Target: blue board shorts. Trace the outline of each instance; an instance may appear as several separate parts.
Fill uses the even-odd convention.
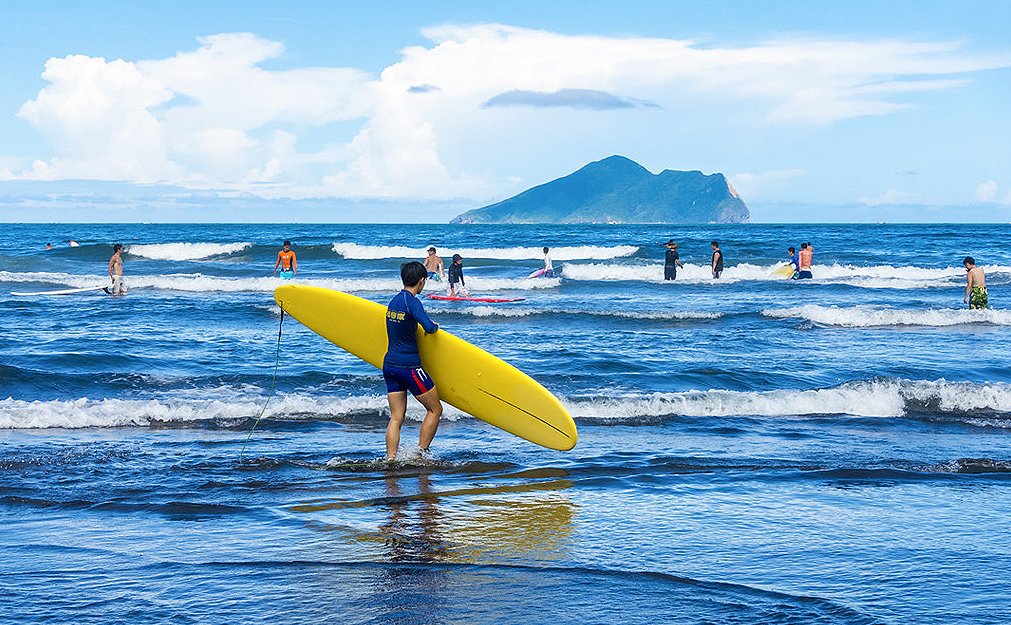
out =
[[[388,393],[409,391],[416,397],[425,393],[435,388],[435,384],[422,367],[412,368],[405,368],[384,366],[382,370]]]
[[[289,280],[293,279],[294,275],[294,272],[290,270],[283,270],[280,272],[280,276],[282,279]]]

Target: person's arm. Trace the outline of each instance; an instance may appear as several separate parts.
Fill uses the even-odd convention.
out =
[[[435,333],[440,326],[431,320],[418,298],[413,298],[408,298],[408,305],[410,313],[418,322],[427,334]]]
[[[113,277],[114,257],[111,257],[108,264],[108,275],[112,281]]]
[[[276,274],[278,266],[280,265],[281,261],[281,252],[278,252],[278,254],[273,271],[274,274]]]
[[[717,255],[720,253],[715,251],[712,257],[711,270],[715,273],[717,265]]]
[[[964,296],[963,303],[967,303],[971,291],[972,283],[972,276],[971,272],[967,272],[967,283]]]
[[[297,259],[296,255],[293,251],[292,254],[292,272],[293,276],[298,273],[297,272]]]

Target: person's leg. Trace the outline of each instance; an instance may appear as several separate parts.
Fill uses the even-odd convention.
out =
[[[418,401],[426,408],[426,414],[421,427],[419,438],[419,447],[424,451],[428,450],[436,434],[443,409],[438,393],[437,388],[433,388],[427,392],[417,396]]]
[[[390,420],[387,427],[386,434],[386,449],[387,459],[391,460],[396,457],[399,446],[400,436],[400,431],[406,414],[407,398],[406,390],[397,392],[391,392],[387,394],[390,411]]]

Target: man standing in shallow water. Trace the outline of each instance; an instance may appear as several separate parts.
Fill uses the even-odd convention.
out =
[[[288,240],[284,240],[282,250],[278,254],[274,269],[274,274],[277,274],[278,265],[281,267],[281,277],[285,279],[293,279],[297,271],[297,260],[295,252],[291,248],[291,242]]]
[[[428,279],[432,279],[442,281],[444,273],[444,268],[442,259],[437,254],[436,247],[432,246],[427,249],[428,255],[424,261],[424,265],[428,273]]]
[[[404,287],[389,303],[386,315],[386,325],[388,340],[388,349],[383,361],[382,371],[387,387],[387,395],[390,412],[390,419],[386,432],[386,453],[388,461],[394,459],[398,452],[401,428],[406,414],[407,400],[407,390],[411,392],[426,409],[419,436],[419,449],[426,455],[435,436],[443,409],[435,384],[422,367],[418,349],[416,331],[419,323],[427,334],[438,332],[439,326],[430,319],[418,297],[427,282],[427,272],[425,266],[415,260],[401,266],[401,276]]]
[[[123,276],[123,263],[122,254],[123,246],[118,243],[114,245],[114,252],[109,261],[108,268],[108,273],[112,283],[110,287],[102,288],[105,292],[111,295],[126,295],[128,291]]]
[[[967,283],[963,303],[968,303],[970,309],[988,309],[988,296],[985,279],[985,273],[983,269],[976,266],[973,257],[968,256],[963,260],[963,264],[967,272]]]

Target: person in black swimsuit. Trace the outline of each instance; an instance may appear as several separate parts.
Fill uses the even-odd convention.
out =
[[[724,257],[717,241],[711,241],[711,247],[713,251],[712,262],[712,274],[714,279],[719,279],[724,268]]]
[[[683,264],[679,259],[679,255],[677,251],[678,245],[672,238],[666,244],[664,275],[664,280],[672,280],[676,279],[677,270],[678,266],[683,268]]]

